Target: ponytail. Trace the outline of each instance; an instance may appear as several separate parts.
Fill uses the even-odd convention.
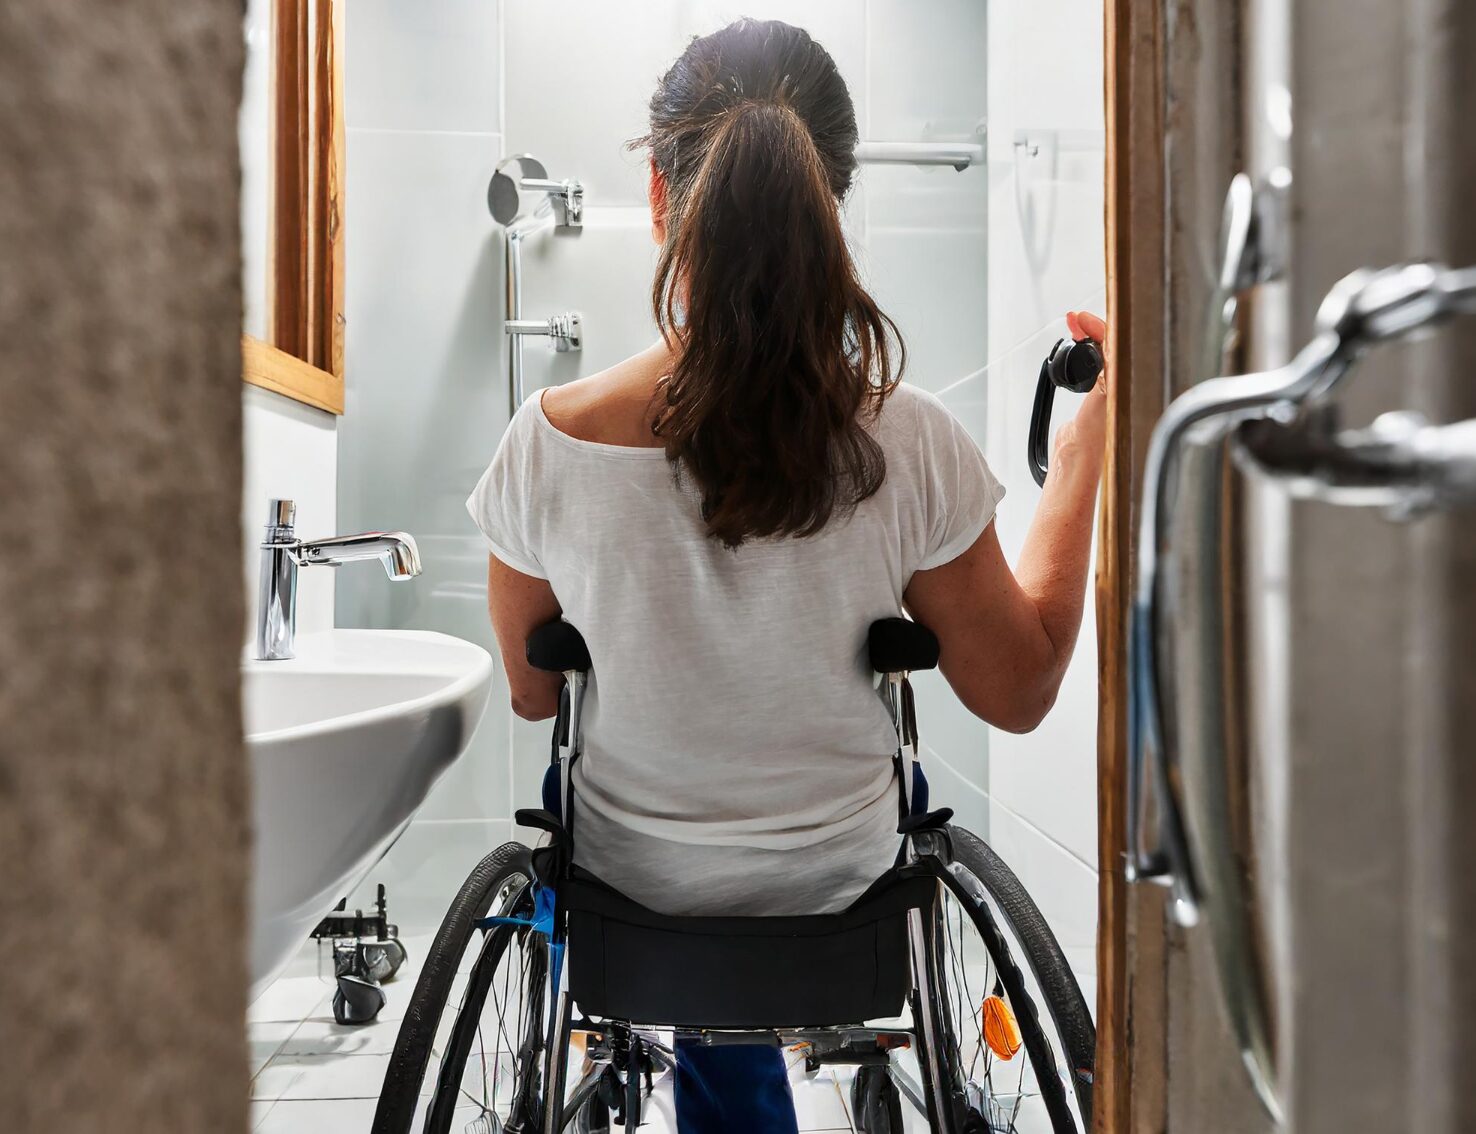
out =
[[[840,221],[839,204],[854,168],[855,120],[848,93],[828,54],[803,31],[783,23],[742,21],[693,43],[663,81],[652,104],[651,153],[668,183],[667,229],[653,287],[655,319],[674,350],[675,364],[662,389],[653,428],[678,472],[696,485],[708,534],[733,548],[752,538],[811,535],[879,490],[885,476],[885,455],[864,424],[878,412],[902,368],[902,348],[893,322],[879,310],[858,279]]]

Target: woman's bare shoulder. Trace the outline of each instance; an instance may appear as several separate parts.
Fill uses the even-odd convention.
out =
[[[606,444],[642,447],[660,447],[651,431],[656,384],[665,368],[647,351],[625,360],[605,370],[565,384],[547,389],[542,396],[542,408],[550,423],[560,431],[578,439]]]

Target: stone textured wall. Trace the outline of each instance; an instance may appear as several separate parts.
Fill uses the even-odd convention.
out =
[[[224,1131],[245,1129],[244,946],[248,811],[238,703],[240,407],[236,109],[242,56],[240,0],[90,4],[77,0],[9,0],[0,7],[0,1035],[0,1123],[7,1131]]]

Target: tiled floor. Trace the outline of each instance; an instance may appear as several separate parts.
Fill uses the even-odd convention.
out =
[[[409,959],[395,981],[385,986],[389,1001],[375,1023],[353,1027],[338,1026],[332,1018],[332,980],[310,974],[314,961],[308,952],[249,1008],[247,1022],[252,1074],[252,1130],[262,1134],[366,1134],[371,1125],[382,1080],[427,942],[407,939]],[[802,1058],[793,1058],[791,1077],[801,1132],[853,1130],[847,1103],[850,1069],[824,1070],[813,1076],[804,1074]],[[658,1082],[642,1130],[654,1134],[675,1134],[670,1081]],[[476,1108],[466,1109],[465,1123],[477,1118]]]

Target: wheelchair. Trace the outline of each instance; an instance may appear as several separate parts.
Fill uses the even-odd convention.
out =
[[[925,626],[897,617],[872,624],[867,649],[895,729],[900,849],[896,865],[840,913],[777,917],[670,916],[647,909],[573,864],[571,770],[579,755],[589,653],[577,629],[562,620],[537,629],[526,644],[530,664],[565,676],[541,810],[517,812],[519,823],[546,832],[537,849],[511,842],[488,854],[470,874],[439,928],[402,1022],[376,1111],[374,1134],[477,1134],[635,1131],[648,1116],[653,1080],[674,1067],[676,1043],[781,1045],[812,1074],[834,1066],[839,1083],[849,1073],[849,1118],[855,1130],[879,1134],[925,1129],[944,1134],[1089,1130],[1096,1031],[1082,994],[1048,926],[1016,877],[983,841],[951,823],[950,809],[928,810],[927,782],[916,760],[916,722],[909,673],[937,666],[939,643]]]

